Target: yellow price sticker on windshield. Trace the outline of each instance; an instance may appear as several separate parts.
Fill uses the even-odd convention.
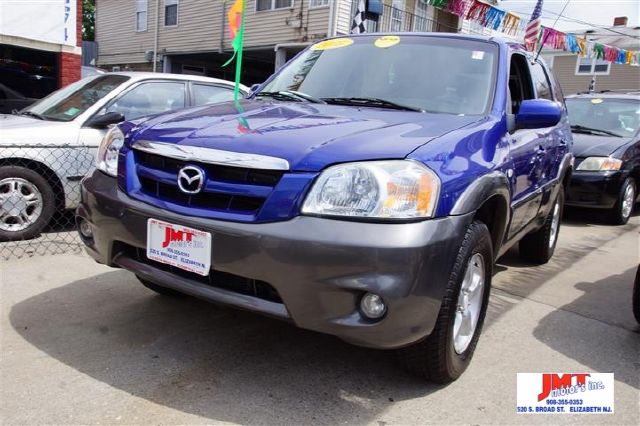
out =
[[[379,48],[387,48],[395,45],[399,43],[400,41],[400,36],[391,35],[389,36],[382,36],[375,40],[374,45]]]
[[[349,38],[337,38],[323,41],[316,44],[312,46],[312,50],[327,50],[345,47],[353,44],[353,40]]]
[[[599,104],[603,103],[603,99],[599,98],[593,98],[595,99],[591,99],[591,103],[594,104]]]

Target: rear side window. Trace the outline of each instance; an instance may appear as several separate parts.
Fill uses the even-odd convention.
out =
[[[233,88],[227,88],[213,85],[199,84],[193,84],[194,104],[196,106],[233,100]]]
[[[531,65],[531,74],[536,93],[538,99],[542,99],[553,100],[550,82],[548,77],[542,65],[538,62]]]

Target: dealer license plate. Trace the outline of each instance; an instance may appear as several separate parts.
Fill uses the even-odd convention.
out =
[[[148,219],[147,226],[147,258],[205,276],[209,274],[211,259],[211,234],[203,231],[154,219]]]

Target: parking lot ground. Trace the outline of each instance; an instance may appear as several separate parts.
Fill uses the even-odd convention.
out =
[[[445,387],[418,381],[397,368],[391,353],[353,347],[329,336],[297,329],[289,324],[248,313],[222,308],[189,298],[171,299],[153,294],[138,284],[132,274],[98,265],[84,255],[43,256],[1,263],[0,371],[1,377],[0,418],[4,424],[189,424],[219,423],[284,424],[489,424],[640,424],[640,330],[631,313],[631,290],[638,262],[640,218],[636,215],[626,227],[612,227],[578,217],[564,223],[555,257],[548,265],[535,267],[519,262],[516,251],[508,253],[497,265],[487,322],[471,366],[459,380]],[[615,415],[515,415],[517,372],[615,372]]]

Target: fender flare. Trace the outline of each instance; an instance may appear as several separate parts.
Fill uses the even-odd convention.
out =
[[[491,173],[481,176],[469,185],[458,198],[450,213],[452,215],[461,215],[473,212],[482,206],[482,204],[495,195],[501,196],[505,202],[507,207],[507,211],[510,211],[509,204],[511,197],[509,181],[506,175],[500,171],[496,171]]]
[[[500,217],[500,222],[494,221],[495,226],[492,232],[492,238],[496,256],[504,240],[511,218],[511,204],[510,206],[511,194],[509,181],[506,175],[499,171],[495,171],[486,175],[482,176],[469,185],[459,197],[451,211],[450,215],[460,215],[472,213],[478,211],[489,199],[496,198],[501,207],[500,211],[496,211],[496,218]]]

